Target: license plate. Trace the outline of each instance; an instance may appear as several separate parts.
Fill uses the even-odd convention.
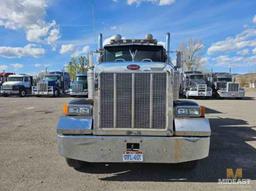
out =
[[[127,151],[123,153],[123,161],[126,162],[142,162],[143,160],[143,153],[140,151]]]

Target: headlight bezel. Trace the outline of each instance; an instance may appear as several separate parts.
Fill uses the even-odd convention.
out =
[[[65,104],[64,107],[64,114],[70,116],[92,116],[93,112],[93,105],[87,104]]]
[[[205,108],[201,106],[177,106],[175,109],[175,117],[180,118],[197,118],[204,117]]]

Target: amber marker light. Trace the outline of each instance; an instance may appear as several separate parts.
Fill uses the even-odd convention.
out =
[[[68,104],[66,102],[63,107],[63,111],[64,115],[68,115]]]
[[[200,106],[200,117],[204,118],[205,117],[205,113],[206,109],[204,106]]]

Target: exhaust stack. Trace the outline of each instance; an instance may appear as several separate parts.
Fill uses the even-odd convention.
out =
[[[169,63],[170,59],[170,55],[169,57],[170,51],[170,34],[169,31],[166,35],[166,45],[167,59],[167,63]]]
[[[101,51],[103,48],[103,36],[101,32],[98,37],[98,51]]]
[[[93,56],[93,52],[89,52],[88,58],[89,56],[88,70],[87,74],[88,86],[88,99],[93,99],[94,97],[94,71]]]

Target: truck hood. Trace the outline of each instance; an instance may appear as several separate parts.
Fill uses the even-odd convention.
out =
[[[206,82],[207,81],[203,80],[195,79],[197,80],[192,80],[190,81],[192,86],[193,84],[195,86],[199,84],[206,84]]]
[[[140,71],[163,71],[166,67],[170,66],[165,63],[161,62],[103,62],[105,63],[101,63],[95,66],[95,71],[96,73],[105,72],[123,72]],[[126,67],[130,65],[137,65],[141,67],[137,70],[130,70]]]
[[[5,82],[1,85],[7,85],[11,86],[18,85],[23,85],[23,82],[17,81],[8,81],[6,82]]]

